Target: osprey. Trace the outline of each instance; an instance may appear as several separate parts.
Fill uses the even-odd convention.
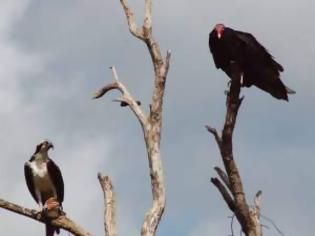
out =
[[[53,144],[49,140],[44,140],[36,146],[35,152],[28,161],[24,164],[24,172],[27,186],[32,196],[42,209],[43,210],[48,209],[52,206],[58,206],[62,207],[62,203],[64,199],[64,185],[62,176],[59,167],[49,158],[48,153],[49,149],[53,148]],[[59,234],[59,229],[52,226],[46,223],[46,236],[53,236],[55,231]],[[57,203],[53,201],[57,201]]]
[[[280,78],[280,74],[283,70],[283,68],[279,63],[275,61],[272,55],[258,42],[254,36],[248,33],[234,30],[230,28],[226,27],[222,24],[217,24],[214,29],[210,32],[209,39],[209,46],[216,68],[221,69],[232,79],[236,71],[237,76],[241,78],[241,86],[249,87],[254,85],[270,94],[274,97],[278,99],[288,100],[288,94],[294,94],[295,92],[284,85]]]

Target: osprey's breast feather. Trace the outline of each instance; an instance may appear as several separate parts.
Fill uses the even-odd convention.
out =
[[[48,174],[47,166],[45,162],[39,164],[34,162],[31,162],[30,165],[31,168],[33,173],[33,179],[35,188],[40,192],[53,192],[55,196],[56,191],[50,177],[49,172]]]

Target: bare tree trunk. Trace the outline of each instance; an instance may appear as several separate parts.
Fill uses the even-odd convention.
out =
[[[130,31],[132,35],[141,40],[146,44],[151,57],[152,62],[154,69],[154,86],[151,105],[150,106],[150,112],[148,116],[145,115],[137,101],[133,98],[124,85],[119,81],[117,73],[114,67],[112,67],[115,82],[107,85],[101,89],[95,94],[94,98],[100,98],[107,92],[114,89],[119,90],[122,94],[122,98],[115,100],[128,105],[137,118],[141,125],[143,132],[147,151],[150,173],[153,202],[151,207],[147,212],[145,216],[141,231],[141,236],[156,236],[156,231],[165,208],[165,189],[163,177],[163,171],[161,157],[160,146],[162,123],[162,111],[165,86],[166,79],[169,67],[170,55],[171,55],[169,50],[164,60],[162,56],[158,44],[153,37],[152,32],[152,0],[145,0],[145,10],[143,26],[141,28],[137,27],[132,10],[128,7],[126,0],[120,0],[120,1],[125,13]]]
[[[108,176],[104,176],[99,173],[98,176],[99,181],[102,189],[103,190],[105,207],[104,214],[104,220],[105,236],[117,236],[116,221],[116,204],[115,195],[113,189],[113,185],[111,180]]]
[[[251,207],[247,204],[240,175],[233,156],[233,149],[232,138],[237,116],[237,114],[243,98],[239,98],[240,90],[240,78],[236,76],[231,81],[231,85],[227,97],[227,110],[224,127],[221,136],[218,133],[214,128],[207,126],[208,131],[213,134],[219,147],[223,163],[227,174],[217,166],[215,169],[221,179],[217,178],[212,178],[211,181],[218,189],[231,211],[234,213],[240,224],[244,233],[248,236],[262,236],[261,225],[259,220],[260,214],[260,200],[261,190],[256,194],[255,201],[255,206]],[[221,183],[220,179],[222,180],[225,186]]]

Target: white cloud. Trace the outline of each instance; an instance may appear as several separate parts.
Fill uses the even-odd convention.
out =
[[[36,55],[24,52],[15,45],[13,41],[10,41],[10,34],[13,24],[21,18],[22,14],[26,7],[28,1],[14,1],[6,0],[0,2],[0,52],[1,50],[0,59],[0,99],[1,113],[6,114],[10,114],[10,112],[14,112],[20,102],[19,86],[20,80],[24,78],[27,75],[33,75],[40,72],[43,67],[43,59]]]
[[[9,35],[3,35],[3,32],[7,32],[11,30],[14,23],[20,19],[23,15],[23,13],[29,2],[29,0],[2,0],[0,4],[0,39]]]

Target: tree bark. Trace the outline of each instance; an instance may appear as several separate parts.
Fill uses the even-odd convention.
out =
[[[104,220],[105,236],[117,236],[116,221],[116,203],[113,184],[109,176],[104,176],[99,173],[98,176],[99,181],[104,195],[104,202],[105,206],[104,215]]]
[[[143,25],[140,29],[135,22],[134,14],[128,5],[126,0],[119,0],[122,6],[126,17],[129,29],[132,35],[141,40],[145,43],[150,54],[154,70],[154,86],[151,104],[150,105],[150,112],[148,116],[146,116],[137,102],[128,91],[124,84],[119,81],[115,67],[112,67],[115,82],[104,87],[97,92],[95,94],[94,98],[99,98],[109,91],[115,89],[120,91],[122,95],[122,99],[116,99],[116,101],[123,102],[128,105],[137,118],[142,128],[145,141],[149,165],[153,201],[151,207],[147,212],[145,216],[141,231],[141,236],[155,236],[158,225],[164,212],[166,199],[165,194],[165,189],[163,175],[163,168],[161,158],[160,145],[162,125],[162,116],[163,100],[167,75],[169,67],[171,53],[168,50],[165,59],[163,58],[158,45],[152,34],[152,0],[145,0],[145,11]]]
[[[240,92],[240,78],[234,75],[234,79],[232,79],[229,91],[227,95],[227,102],[226,100],[227,110],[224,125],[221,136],[218,133],[214,128],[207,126],[208,131],[213,134],[218,145],[222,159],[226,171],[226,175],[219,167],[215,168],[219,176],[228,189],[228,191],[218,178],[212,178],[211,181],[218,189],[231,211],[234,213],[240,224],[243,232],[248,236],[262,236],[261,225],[259,220],[260,214],[260,204],[256,204],[254,207],[250,207],[247,203],[245,194],[243,188],[243,186],[239,172],[233,156],[233,134],[237,116],[239,108],[242,102],[243,98],[239,98]],[[259,195],[260,197],[261,191]]]
[[[29,209],[7,201],[2,199],[0,199],[0,208],[2,208],[10,211],[24,216],[32,219],[45,224],[47,223],[47,219],[43,216],[41,212],[34,210]],[[63,215],[62,215],[55,219],[49,219],[50,224],[55,227],[63,229],[77,236],[91,236],[91,234],[89,233],[69,218]]]

